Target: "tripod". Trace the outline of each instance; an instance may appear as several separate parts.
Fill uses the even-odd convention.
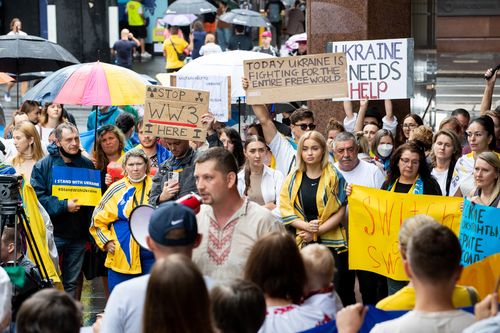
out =
[[[0,178],[0,239],[3,235],[5,227],[13,227],[15,236],[14,243],[14,266],[17,266],[17,259],[18,253],[17,244],[19,243],[17,238],[21,234],[24,238],[32,256],[33,262],[37,268],[41,278],[41,282],[38,287],[39,289],[53,286],[42,258],[41,253],[37,244],[29,221],[24,210],[22,201],[19,192],[19,178],[16,176],[8,176],[2,175]]]

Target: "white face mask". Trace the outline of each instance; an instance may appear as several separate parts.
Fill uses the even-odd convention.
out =
[[[129,176],[126,177],[128,178],[130,182],[134,183],[138,183],[143,181],[146,177],[148,175],[145,175],[143,176],[139,179],[134,179]]]
[[[377,149],[378,154],[382,157],[384,158],[388,157],[391,153],[393,149],[393,145],[391,144],[380,144]]]

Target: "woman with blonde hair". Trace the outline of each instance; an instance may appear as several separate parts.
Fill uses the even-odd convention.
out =
[[[12,159],[11,162],[12,166],[16,169],[16,172],[24,176],[26,180],[29,184],[32,170],[36,162],[44,157],[44,153],[42,147],[39,135],[34,125],[28,121],[24,121],[13,127],[13,138],[17,153]]]
[[[433,143],[430,155],[431,164],[432,168],[431,175],[435,177],[439,184],[443,195],[449,195],[449,191],[454,170],[456,163],[461,156],[461,152],[462,148],[460,140],[456,133],[447,129],[442,129],[435,134],[433,138]]]
[[[492,152],[483,152],[478,155],[474,167],[474,179],[476,187],[469,195],[468,198],[473,202],[482,205],[500,208],[500,183],[499,179],[500,173],[500,159],[496,153]]]
[[[345,179],[329,162],[329,155],[325,139],[321,133],[313,130],[303,134],[299,140],[296,159],[296,168],[289,173],[284,182],[280,197],[280,210],[283,222],[296,229],[296,242],[299,247],[315,242],[320,243],[328,247],[335,259],[336,266],[340,273],[336,275],[335,285],[341,284],[340,278],[345,272],[347,261],[347,240],[344,228],[341,223],[346,210],[347,198],[345,189],[346,185]]]
[[[152,185],[152,181],[149,175],[150,168],[150,162],[144,151],[137,149],[132,149],[125,154],[122,163],[125,177],[111,184],[94,210],[89,231],[100,249],[108,252],[106,259],[105,266],[109,268],[108,273],[108,284],[110,293],[117,284],[135,277],[149,273],[155,259],[151,252],[140,247],[138,243],[132,238],[129,227],[129,216],[134,208],[147,203]]]
[[[173,254],[156,262],[152,270],[147,287],[143,319],[143,333],[196,333],[200,332],[213,333],[214,329],[212,320],[209,296],[203,276],[197,266],[187,257],[181,254]]]

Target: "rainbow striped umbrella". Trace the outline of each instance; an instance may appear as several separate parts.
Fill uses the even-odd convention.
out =
[[[92,106],[135,105],[144,104],[146,87],[149,83],[145,78],[131,70],[115,65],[105,63],[97,62],[72,65],[61,69],[55,72],[47,77],[27,92],[23,99],[44,102],[53,102],[63,104],[68,104]]]

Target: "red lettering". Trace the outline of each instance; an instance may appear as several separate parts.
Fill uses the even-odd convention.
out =
[[[376,246],[369,246],[367,249],[368,256],[369,256],[371,260],[375,263],[372,267],[374,268],[378,268],[382,265],[380,263],[375,257],[377,250],[375,247]]]
[[[382,208],[381,210],[380,204],[380,200],[379,203],[378,211],[379,213],[379,217],[382,233],[384,236],[387,229],[387,236],[391,235],[390,234],[391,223],[392,213],[394,205],[393,201],[389,209],[388,204],[389,204],[388,200],[385,200],[385,207],[383,217],[381,214]]]
[[[365,233],[369,235],[373,235],[375,230],[375,224],[373,215],[370,209],[370,197],[366,197],[368,198],[363,199],[363,207],[366,211],[370,217],[370,220],[372,227],[370,232],[368,228],[366,225],[363,229]]]

